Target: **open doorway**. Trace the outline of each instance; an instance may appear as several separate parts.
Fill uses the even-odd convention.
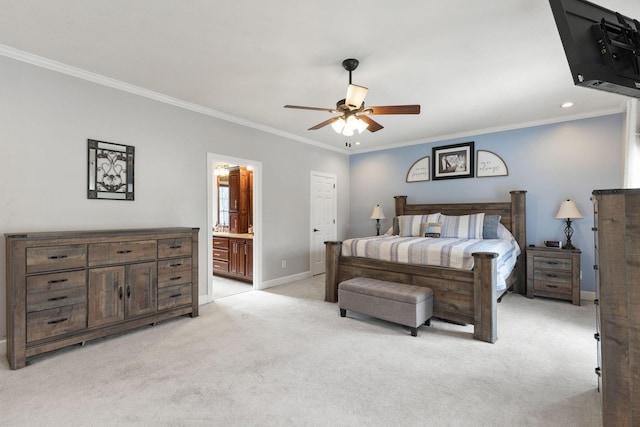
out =
[[[261,265],[262,249],[262,165],[259,161],[232,157],[214,153],[207,153],[207,224],[207,270],[208,276],[207,296],[199,296],[203,302],[210,302],[217,298],[252,289],[259,289],[262,282],[262,270]],[[252,170],[252,180],[250,201],[252,209],[251,229],[241,229],[242,233],[229,233],[230,239],[224,239],[229,231],[240,231],[238,230],[229,230],[229,221],[234,221],[233,212],[230,219],[228,209],[219,209],[220,199],[218,189],[219,178],[216,174],[216,167],[222,165],[232,165],[241,168]],[[214,275],[214,255],[216,251],[214,247],[214,240],[225,242],[228,247],[221,249],[228,251],[243,251],[243,263],[250,256],[252,271],[252,280],[244,280],[244,283],[219,275]],[[220,210],[226,218],[221,222]],[[218,232],[213,231],[218,224]],[[218,292],[223,287],[224,291]],[[214,239],[214,235],[219,237]]]

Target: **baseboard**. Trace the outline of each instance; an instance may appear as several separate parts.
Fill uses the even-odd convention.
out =
[[[6,339],[0,341],[0,356],[6,356]]]
[[[592,291],[580,291],[580,299],[583,300],[594,301],[596,298],[596,293]]]
[[[310,271],[305,272],[297,274],[283,277],[264,282],[259,286],[259,289],[265,289],[285,284],[293,282],[310,278],[312,275]]]

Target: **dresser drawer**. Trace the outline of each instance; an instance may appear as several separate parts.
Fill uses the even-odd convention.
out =
[[[227,250],[223,250],[217,249],[214,248],[213,253],[213,259],[216,260],[228,261],[229,256],[229,252]]]
[[[67,246],[43,247],[31,247],[26,249],[26,273],[32,273],[86,267],[87,252],[86,245],[69,245]]]
[[[563,270],[572,271],[572,260],[564,258],[554,258],[550,257],[534,256],[534,269],[544,269]]]
[[[57,308],[29,313],[27,315],[27,342],[31,342],[74,331],[80,330],[86,328],[86,304],[75,304]]]
[[[27,312],[31,312],[44,310],[76,304],[86,304],[87,298],[87,293],[86,286],[83,284],[82,286],[37,293],[27,295]]]
[[[162,287],[190,283],[192,282],[192,258],[181,258],[179,259],[175,259],[158,261],[158,286]]]
[[[161,288],[158,289],[158,310],[163,310],[179,306],[188,305],[192,305],[192,283],[174,286],[170,286]]]
[[[102,243],[90,244],[88,248],[88,258],[90,266],[115,264],[151,260],[156,260],[157,245],[155,240],[136,241],[111,243]]]
[[[77,270],[57,273],[43,274],[26,277],[27,295],[32,294],[78,287],[84,287],[86,283],[86,270]]]
[[[228,249],[229,247],[229,239],[227,238],[222,238],[214,237],[213,240],[213,248],[215,249],[219,248],[220,249]]]
[[[214,274],[216,271],[221,272],[228,273],[229,271],[229,264],[227,261],[213,260],[213,268]]]
[[[158,240],[158,258],[168,258],[186,256],[190,256],[192,252],[192,238],[177,238],[175,239],[162,239]]]

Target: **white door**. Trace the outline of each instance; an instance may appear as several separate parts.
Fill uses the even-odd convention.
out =
[[[311,271],[312,275],[317,275],[325,272],[325,247],[324,242],[335,240],[337,235],[337,231],[336,218],[337,214],[336,193],[336,176],[334,175],[311,171],[311,242],[310,257]]]

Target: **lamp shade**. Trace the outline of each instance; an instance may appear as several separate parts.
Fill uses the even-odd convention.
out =
[[[378,205],[376,205],[373,209],[372,215],[371,215],[370,219],[385,219],[385,217],[381,207]]]
[[[556,219],[579,219],[583,218],[582,214],[579,211],[575,202],[570,200],[566,200],[561,203],[559,210],[556,216]]]

